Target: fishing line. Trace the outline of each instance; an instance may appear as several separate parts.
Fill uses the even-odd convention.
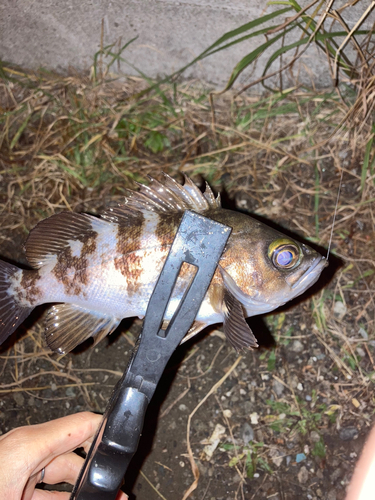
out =
[[[326,259],[328,260],[329,255],[332,241],[334,227],[337,213],[337,209],[340,195],[343,177],[343,171],[341,168],[341,174],[339,186],[338,190],[336,203],[335,208],[332,225],[331,231],[329,244],[327,252],[327,256]]]

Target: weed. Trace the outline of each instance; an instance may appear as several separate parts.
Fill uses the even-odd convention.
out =
[[[264,458],[260,454],[263,450],[265,444],[261,442],[257,443],[251,441],[248,445],[244,446],[239,450],[238,449],[236,455],[229,460],[228,467],[234,467],[243,463],[247,478],[252,479],[257,469],[258,468],[272,475],[272,469]],[[219,447],[220,450],[229,453],[234,451],[234,445],[229,443],[222,443]]]

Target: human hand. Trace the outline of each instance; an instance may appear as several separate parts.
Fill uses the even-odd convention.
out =
[[[375,428],[373,428],[368,437],[361,455],[356,467],[350,484],[349,485],[347,492],[346,500],[373,500],[375,496]]]
[[[10,500],[67,500],[71,497],[69,492],[57,492],[35,489],[36,484],[41,482],[43,467],[45,470],[43,482],[47,484],[54,484],[65,482],[74,485],[83,464],[83,459],[72,451],[82,446],[87,453],[100,423],[102,416],[87,412],[83,412],[41,424],[17,428],[0,437],[0,498]],[[121,492],[116,500],[126,500],[127,496]]]

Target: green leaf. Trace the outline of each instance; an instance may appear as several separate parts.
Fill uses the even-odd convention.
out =
[[[10,146],[11,151],[18,141],[21,135],[28,123],[31,117],[31,114],[29,114],[23,122],[17,131],[12,140]]]
[[[223,91],[223,92],[229,89],[233,84],[241,73],[251,64],[268,48],[285,35],[285,33],[289,32],[292,28],[288,30],[283,31],[276,36],[267,41],[245,56],[235,67]]]
[[[196,62],[210,55],[212,50],[216,48],[228,40],[237,36],[277,17],[282,15],[291,10],[291,7],[287,8],[284,8],[263,16],[254,20],[226,33],[205,50],[199,55],[190,63],[186,66],[177,72],[179,73],[183,71]],[[223,47],[219,50],[221,50],[225,47]],[[217,52],[217,50],[214,51]]]
[[[268,371],[272,371],[275,369],[276,363],[276,354],[275,349],[273,349],[270,354],[267,365]]]
[[[280,56],[291,50],[300,46],[308,43],[310,39],[310,36],[307,36],[288,45],[283,46],[274,52],[267,62],[263,72],[263,77],[269,68],[276,59]],[[319,33],[315,34],[314,39],[321,42],[323,41],[335,39],[337,37],[344,37],[348,34],[343,31],[337,31],[339,32],[323,33],[324,34]],[[367,30],[359,30],[354,34],[358,35],[363,34],[368,34]]]
[[[323,440],[321,439],[319,442],[315,443],[314,447],[312,451],[312,455],[315,456],[323,458],[326,456],[326,450],[325,445]]]

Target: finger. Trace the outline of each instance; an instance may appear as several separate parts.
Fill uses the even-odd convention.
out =
[[[59,492],[40,490],[35,490],[34,494],[31,500],[69,500],[70,498],[70,493],[64,492]],[[128,497],[123,492],[119,492],[118,497],[117,495],[116,500],[128,500]]]
[[[78,477],[80,471],[84,462],[83,458],[72,452],[64,455],[57,457],[45,467],[45,474],[43,480],[44,483],[49,484],[55,484],[63,482],[74,485]]]
[[[66,492],[49,491],[41,490],[35,490],[31,500],[69,500],[70,498],[70,493]]]
[[[103,417],[88,412],[84,412],[65,417],[43,424],[27,427],[18,428],[4,436],[0,440],[2,451],[5,451],[9,460],[15,460],[20,459],[18,463],[22,464],[25,469],[19,473],[27,473],[29,477],[38,472],[56,457],[62,454],[70,452],[79,447],[83,446],[87,447]]]
[[[57,457],[44,468],[44,475],[42,471],[30,477],[24,490],[23,500],[33,499],[33,496],[36,484],[43,482],[46,484],[55,484],[63,482],[74,485],[83,464],[84,460],[76,454],[74,452]]]
[[[72,453],[60,456],[51,462],[45,469],[45,474],[43,479],[43,483],[50,484],[55,484],[63,482],[74,485],[76,482],[84,461],[84,459],[72,452]],[[119,492],[119,495],[116,500],[123,500],[128,498],[123,492]],[[39,483],[41,474],[38,474],[38,481]]]

